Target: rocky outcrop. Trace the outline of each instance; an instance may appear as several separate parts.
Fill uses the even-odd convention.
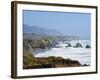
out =
[[[30,50],[28,51],[32,50],[35,51],[33,50],[40,49],[51,49],[49,48],[54,47],[54,43],[51,43],[53,42],[49,39],[45,39],[37,40],[38,39],[30,40],[27,39],[26,41],[24,38],[23,43],[23,48],[26,50]]]
[[[91,46],[90,45],[86,45],[85,49],[86,48],[91,48]]]
[[[24,69],[28,69],[41,68],[53,68],[66,67],[72,67],[83,66],[78,62],[80,61],[68,59],[65,59],[61,57],[56,57],[52,56],[50,57],[36,57],[38,58],[33,57],[33,59],[31,56],[31,62],[28,62],[31,64],[25,64],[25,62],[23,67]],[[23,56],[26,57],[24,59],[27,57]],[[29,60],[30,60],[30,59],[29,58]],[[27,60],[26,59],[26,61],[27,61]]]
[[[82,43],[81,45],[78,41],[78,44],[77,42],[75,46],[73,47],[78,48],[80,48],[78,47],[83,48]]]
[[[67,43],[69,44],[65,47],[72,47],[71,43]]]

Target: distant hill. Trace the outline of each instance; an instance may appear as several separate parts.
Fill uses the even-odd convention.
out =
[[[65,40],[76,40],[81,38],[78,36],[69,35],[65,35],[65,36],[60,33],[59,31],[52,29],[45,29],[38,26],[29,26],[25,24],[23,26],[24,35],[24,39],[37,39],[35,38],[39,39],[43,38],[47,37],[45,38],[49,37],[50,39],[50,37],[56,40],[62,40],[60,41]]]
[[[32,34],[30,33],[34,34],[43,35],[56,36],[60,36],[62,34],[58,31],[53,29],[47,29],[41,28],[38,26],[29,26],[25,24],[23,26],[24,33],[27,33]]]

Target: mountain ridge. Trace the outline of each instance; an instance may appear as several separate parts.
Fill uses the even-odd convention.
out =
[[[24,33],[31,33],[36,34],[47,35],[51,36],[49,35],[55,35],[53,36],[57,35],[55,36],[61,36],[62,34],[58,31],[54,29],[47,29],[41,28],[37,26],[30,26],[25,24],[24,23],[23,28]]]

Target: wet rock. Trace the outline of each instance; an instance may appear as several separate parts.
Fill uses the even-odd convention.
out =
[[[86,48],[91,48],[91,46],[90,45],[86,45],[85,49]]]
[[[75,44],[77,45],[73,46],[76,48],[83,48],[82,44],[80,44],[79,42]]]
[[[71,43],[68,43],[67,47],[72,47]]]
[[[84,66],[88,66],[90,65],[84,64],[82,65]]]

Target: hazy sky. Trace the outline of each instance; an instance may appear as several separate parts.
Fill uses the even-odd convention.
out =
[[[91,14],[87,13],[81,13],[65,12],[54,12],[40,11],[36,11],[24,10],[23,13],[23,20],[24,24],[31,26],[37,26],[43,28],[50,29],[54,29],[60,32],[64,35],[71,35],[75,36],[75,35],[77,36],[81,36],[79,37],[90,39],[91,25],[91,21],[90,23],[91,18]]]

